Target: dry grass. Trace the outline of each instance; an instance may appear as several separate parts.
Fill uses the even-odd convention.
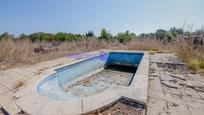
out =
[[[164,44],[160,41],[154,39],[144,38],[142,39],[136,39],[129,42],[128,42],[126,46],[127,46],[127,49],[132,50],[144,50],[155,51],[159,51],[166,50],[166,48]]]
[[[42,54],[43,53],[35,53],[33,52],[34,48],[38,47],[43,44],[48,44],[50,43],[37,42],[33,43],[28,40],[13,40],[9,39],[5,40],[0,40],[0,69],[5,69],[18,66],[37,63],[43,61],[50,60],[65,56],[69,54],[76,53],[84,52],[102,49],[118,49],[139,50],[146,50],[157,51],[172,50],[182,59],[186,62],[188,63],[189,67],[195,70],[201,69],[204,68],[204,48],[203,46],[196,49],[193,46],[192,41],[188,41],[180,40],[174,42],[170,45],[167,46],[160,41],[155,40],[146,38],[147,39],[136,39],[129,42],[125,44],[122,44],[116,41],[114,42],[109,42],[103,41],[93,38],[88,38],[90,39],[79,40],[81,41],[65,42],[61,43],[59,47],[59,51]]]
[[[81,41],[65,42],[61,43],[61,44],[59,47],[59,51],[55,52],[45,53],[44,54],[40,53],[34,53],[34,51],[33,50],[41,45],[46,44],[50,44],[48,43],[39,42],[33,43],[28,40],[14,40],[8,39],[0,40],[0,69],[5,69],[17,66],[28,64],[32,64],[37,63],[43,61],[54,59],[60,57],[66,56],[67,54],[84,52],[89,51],[91,51],[101,49],[114,49],[118,48],[120,49],[125,48],[124,45],[117,42],[115,42],[107,43],[106,41],[102,41],[97,39],[89,38],[90,39],[79,40]]]
[[[5,40],[1,40],[0,43],[0,65],[11,66],[12,65],[18,63],[24,64],[25,63],[32,63],[36,61],[36,57],[32,50],[33,50],[33,48],[38,46],[40,44],[36,43],[31,43],[30,41],[26,40],[20,41],[16,41],[9,39]],[[7,67],[3,67],[1,68],[5,68]]]
[[[188,64],[189,68],[191,68],[191,69],[200,71],[200,70],[204,69],[204,47],[203,45],[196,48],[195,47],[195,46],[191,40],[186,41],[184,40],[178,40],[174,42],[172,47],[173,49],[176,53],[182,60]]]

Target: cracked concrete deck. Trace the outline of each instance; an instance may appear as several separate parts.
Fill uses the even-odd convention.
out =
[[[147,115],[204,115],[204,77],[197,74],[196,74],[190,70],[179,60],[172,54],[155,54],[150,56],[150,68],[149,83],[148,94],[147,111]]]
[[[114,86],[102,92],[92,96],[89,96],[80,100],[75,100],[77,101],[72,100],[68,102],[57,101],[49,99],[37,93],[36,86],[40,80],[49,75],[54,73],[54,69],[77,62],[82,60],[75,59],[71,59],[66,57],[58,59],[40,63],[30,66],[26,66],[18,68],[15,68],[3,71],[0,71],[0,105],[4,107],[10,114],[15,114],[22,110],[31,114],[41,114],[45,115],[58,114],[79,114],[89,112],[109,104],[120,99],[122,96],[127,97],[138,101],[142,103],[146,103],[147,99],[147,93],[149,66],[149,56],[147,52],[145,54],[138,69],[137,68],[136,77],[132,80],[132,85],[128,87],[124,87]],[[90,53],[96,54],[101,53],[98,51]]]

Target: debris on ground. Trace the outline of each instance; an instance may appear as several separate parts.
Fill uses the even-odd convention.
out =
[[[119,101],[112,105],[108,107],[102,108],[93,112],[86,114],[84,115],[145,115],[145,112],[144,105],[140,104],[136,102],[124,99],[120,99]]]
[[[34,48],[34,53],[44,53],[55,52],[59,50],[58,46],[60,45],[59,41],[58,43],[53,42],[53,43],[39,46],[38,48]]]
[[[129,85],[136,70],[136,67],[132,67],[113,65],[115,66],[110,66],[106,68],[100,72],[89,77],[78,81],[73,84],[70,85],[70,84],[64,86],[64,91],[73,93],[74,94],[80,96],[86,96],[95,94],[100,92],[106,89],[112,85],[118,85],[127,86]]]

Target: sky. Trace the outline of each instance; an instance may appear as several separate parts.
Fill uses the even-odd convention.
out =
[[[102,28],[105,28],[115,35],[119,32],[123,32],[128,30],[137,34],[153,32],[160,28],[164,29],[168,29],[173,26],[178,27],[184,27],[185,29],[194,28],[200,28],[204,26],[204,0],[0,0],[0,34],[4,32],[8,32],[15,35],[19,35],[20,33],[24,33],[29,34],[35,32],[48,32],[52,33],[61,32],[80,33],[83,34],[89,31],[94,31],[95,35],[99,35]]]

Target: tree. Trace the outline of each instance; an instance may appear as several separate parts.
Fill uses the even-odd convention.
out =
[[[138,36],[141,38],[148,38],[150,36],[148,34],[142,33]]]
[[[18,38],[21,39],[29,39],[29,36],[23,33],[21,33]]]
[[[59,32],[60,33],[56,33],[55,36],[56,40],[63,41],[67,40],[71,40],[71,35],[70,37],[67,33]]]
[[[95,36],[93,31],[89,31],[84,35],[87,37],[94,37]]]
[[[103,28],[101,31],[101,34],[99,38],[102,39],[106,40],[107,41],[111,41],[113,38],[112,34],[107,31],[107,30]]]
[[[13,39],[15,37],[7,32],[4,32],[1,36],[0,34],[0,39]]]
[[[78,34],[75,34],[67,33],[60,32],[55,34],[55,39],[61,41],[69,41],[78,40],[82,38],[82,35]]]
[[[173,37],[171,33],[167,31],[162,29],[158,29],[155,33],[156,38],[164,42],[168,42],[172,40]]]
[[[171,27],[173,28],[170,28],[169,32],[171,33],[173,37],[178,37],[176,36],[180,35],[184,33],[184,30],[181,28]]]
[[[74,34],[70,33],[59,32],[55,34],[49,33],[37,32],[39,33],[33,33],[28,36],[32,42],[39,41],[45,41],[49,42],[54,41],[69,41],[78,40],[82,38],[82,35],[78,34]],[[24,37],[25,37],[25,35],[21,36]]]
[[[166,37],[164,41],[167,42],[173,41],[171,40],[174,38],[172,34],[168,32],[166,35]]]
[[[155,33],[157,39],[162,40],[164,40],[168,32],[167,31],[162,29],[158,29]]]
[[[38,33],[33,33],[28,36],[31,40],[32,42],[39,41],[48,41],[46,42],[54,41],[55,40],[54,35],[55,34],[41,32],[36,32]]]
[[[124,43],[125,43],[135,38],[137,36],[133,33],[129,33],[129,31],[127,31],[123,33],[118,33],[115,37],[119,42]]]

